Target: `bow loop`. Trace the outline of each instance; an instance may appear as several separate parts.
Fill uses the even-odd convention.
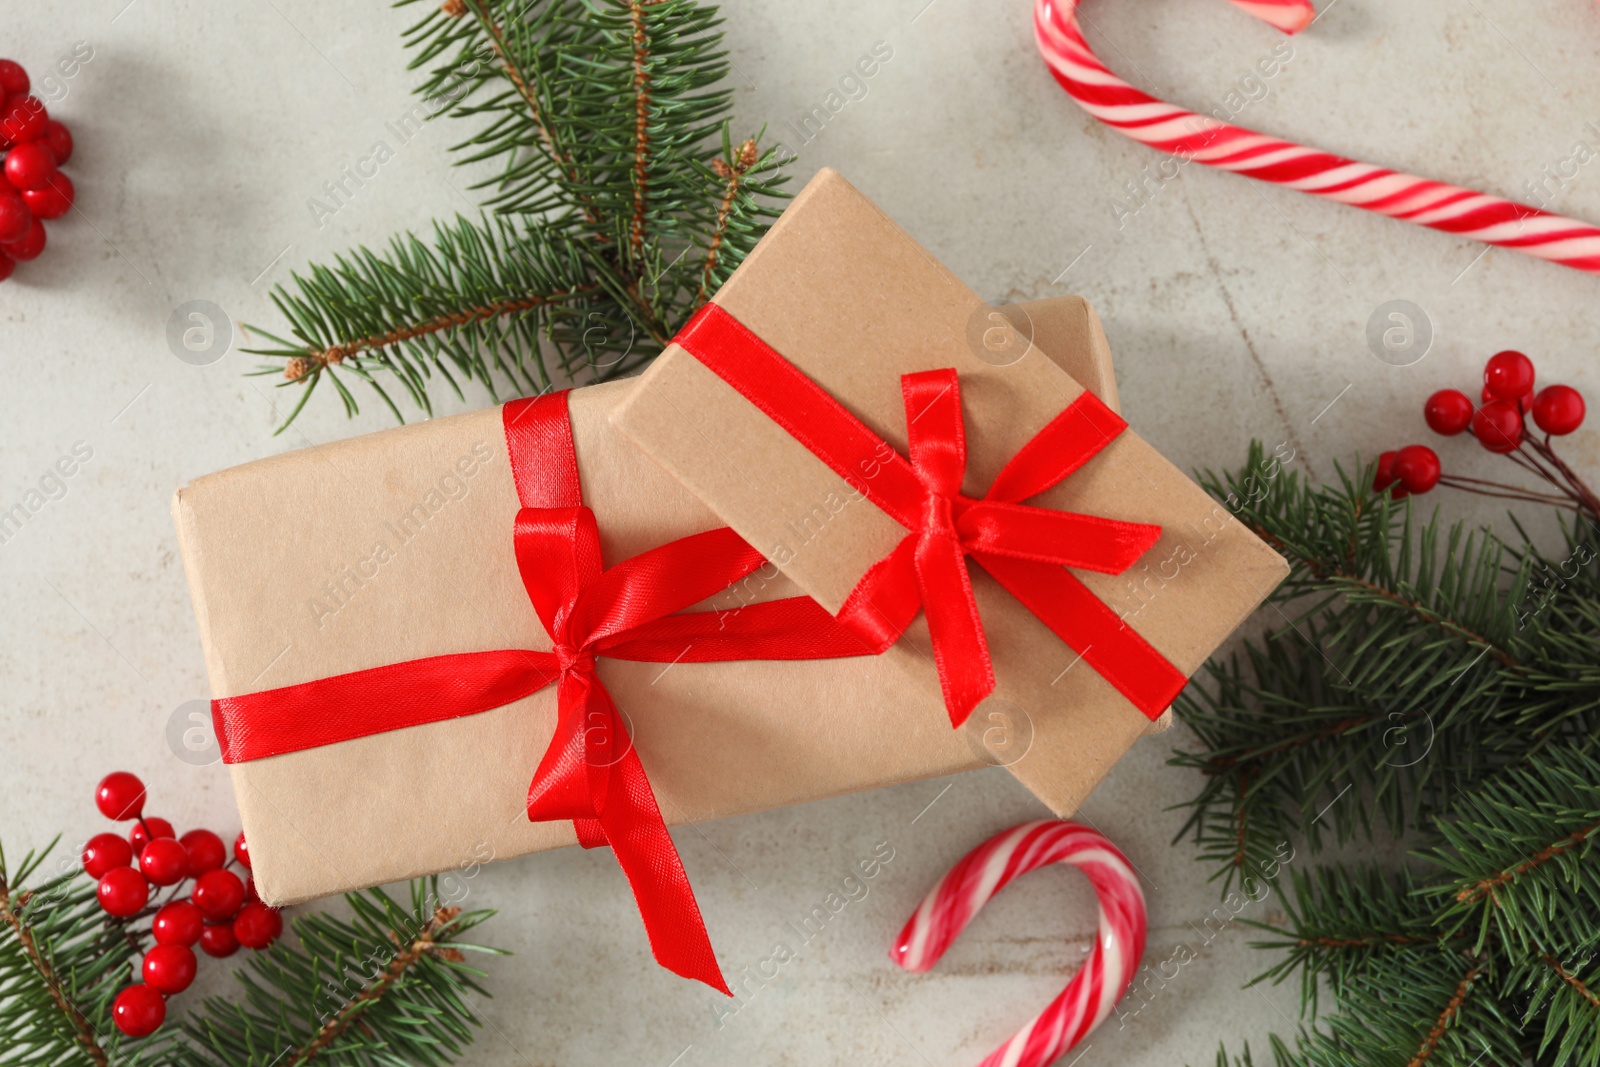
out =
[[[575,593],[571,625],[600,649],[637,628],[703,601],[750,574],[767,561],[728,527],[685,537],[650,549],[596,574]]]
[[[574,634],[571,619],[581,591],[597,582],[602,572],[598,527],[591,509],[580,505],[565,507],[523,507],[515,516],[514,545],[519,573],[541,623],[554,642],[576,646],[588,644],[589,634],[581,628]]]
[[[955,369],[943,369],[904,375],[901,381],[911,464],[931,496],[943,500],[946,514],[951,502],[959,497],[966,470],[966,447],[958,378]]]

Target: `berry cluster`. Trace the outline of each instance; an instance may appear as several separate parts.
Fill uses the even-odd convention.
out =
[[[76,191],[70,179],[57,169],[72,156],[73,140],[66,126],[50,118],[43,103],[29,93],[30,79],[20,63],[0,58],[0,152],[5,156],[0,175],[0,282],[11,276],[16,261],[34,260],[45,248],[46,236],[42,220],[59,218],[71,210]]]
[[[176,887],[153,914],[152,932],[155,945],[142,957],[142,982],[127,986],[113,1001],[113,1018],[120,1031],[132,1037],[145,1037],[160,1027],[166,1015],[165,998],[187,989],[197,974],[196,942],[209,957],[230,957],[241,945],[256,950],[267,948],[283,931],[279,911],[259,901],[252,879],[243,880],[229,869],[226,844],[211,830],[195,829],[177,838],[169,821],[143,815],[146,792],[143,783],[133,774],[121,771],[107,775],[97,787],[96,804],[102,814],[115,821],[135,822],[126,838],[106,831],[88,840],[81,857],[85,871],[98,881],[97,898],[104,911],[122,920],[137,917],[149,906],[152,887]],[[243,833],[233,843],[234,860],[247,871],[251,864]],[[194,880],[189,899],[178,899],[184,882]]]
[[[1581,426],[1587,413],[1584,399],[1576,389],[1566,385],[1549,385],[1535,393],[1535,366],[1523,352],[1507,350],[1490,357],[1485,366],[1479,406],[1460,390],[1446,389],[1433,393],[1424,404],[1424,421],[1439,435],[1454,436],[1469,432],[1485,450],[1505,456],[1551,484],[1558,492],[1554,494],[1486,480],[1444,474],[1438,454],[1430,447],[1415,444],[1380,454],[1372,489],[1399,497],[1428,492],[1440,483],[1491,496],[1553,504],[1587,512],[1600,519],[1600,502],[1579,476],[1552,450],[1551,438],[1571,434]],[[1529,418],[1543,438],[1530,431]]]

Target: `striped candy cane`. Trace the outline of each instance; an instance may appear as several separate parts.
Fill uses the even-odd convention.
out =
[[[1038,45],[1057,82],[1089,114],[1133,139],[1166,153],[1493,245],[1505,247],[1581,270],[1600,271],[1600,228],[1533,207],[1448,184],[1397,172],[1273,138],[1168,104],[1142,92],[1115,76],[1090,49],[1077,22],[1078,0],[1035,0],[1034,19]],[[1305,28],[1316,16],[1309,0],[1231,0],[1239,7],[1291,35]]]
[[[1077,824],[1055,819],[1022,824],[993,837],[960,860],[930,891],[899,935],[890,955],[899,966],[911,972],[929,971],[985,903],[1016,876],[1059,861],[1078,867],[1089,877],[1099,899],[1099,933],[1086,962],[1063,991],[1043,1011],[983,1061],[980,1067],[1044,1067],[1075,1045],[1104,1020],[1129,987],[1143,955],[1146,932],[1146,909],[1140,885],[1125,856],[1101,834]]]

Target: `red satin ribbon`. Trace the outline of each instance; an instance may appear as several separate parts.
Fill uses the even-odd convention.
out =
[[[550,651],[518,649],[441,655],[211,702],[224,762],[241,762],[491,710],[522,698],[554,682],[558,687],[558,723],[530,786],[526,808],[531,821],[572,820],[584,847],[611,846],[632,887],[657,960],[670,970],[728,993],[689,882],[620,713],[595,670],[596,656],[663,663],[851,657],[883,650],[803,596],[744,606],[736,611],[674,614],[730,586],[767,562],[728,528],[684,537],[604,569],[597,525],[582,497],[565,391],[505,404],[502,416],[521,509],[515,519],[514,542],[518,567],[536,613],[554,644]]]
[[[1114,574],[1123,573],[1158,539],[1161,527],[1022,505],[1074,472],[1126,429],[1125,421],[1085,391],[1012,457],[982,499],[963,494],[966,454],[958,375],[952,368],[909,374],[901,378],[911,457],[902,457],[761,338],[716,304],[706,304],[674,339],[909,532],[893,551],[867,571],[840,612],[840,619],[877,645],[894,641],[921,609],[927,616],[941,687],[953,723],[959,727],[996,684],[965,558],[969,555],[1150,719],[1158,717],[1187,682],[1185,676],[1065,569],[1069,567]]]

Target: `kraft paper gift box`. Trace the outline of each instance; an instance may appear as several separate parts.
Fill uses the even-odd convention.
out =
[[[967,457],[961,494],[981,499],[1010,459],[1069,407],[1090,408],[1072,365],[1048,359],[838,174],[824,170],[812,180],[714,297],[702,332],[692,323],[648,370],[613,415],[613,422],[804,591],[833,613],[843,609],[868,568],[889,556],[915,523],[938,523],[906,504],[899,522],[871,501],[879,448],[907,455],[907,421],[933,410],[902,391],[902,375],[954,371]],[[1162,672],[1169,698],[1288,573],[1285,561],[1132,430],[1125,430],[1060,482],[1026,502],[1040,507],[1161,527],[1159,540],[1122,574],[1071,572],[1111,613],[1103,633],[1073,649],[978,565],[967,565],[997,684],[967,723],[980,730],[993,715],[1031,727],[1031,741],[1009,769],[1058,815],[1070,814],[1162,708],[1138,709],[1095,670],[1092,646],[1104,642],[1152,646],[1178,673]],[[948,730],[925,610],[880,660],[898,688],[916,692],[923,715]],[[850,427],[824,417],[834,401],[863,426],[873,458],[822,460],[813,450],[839,451]],[[794,522],[824,500],[850,500],[815,530]],[[876,712],[855,728],[881,736],[893,730]],[[930,484],[926,466],[909,483]],[[808,448],[791,431],[815,438]]]
[[[428,656],[506,647],[550,648],[519,579],[510,529],[518,507],[498,408],[493,407],[293,452],[197,479],[174,496],[174,514],[214,697],[236,696]],[[640,755],[668,823],[716,818],[1005,762],[1016,745],[999,734],[955,733],[922,682],[889,663],[868,657],[830,661],[651,664],[601,659],[599,674],[630,721]],[[229,766],[262,898],[280,904],[569,844],[575,834],[569,822],[530,823],[524,812],[529,783],[555,727],[556,695],[554,687],[491,711]],[[607,564],[675,538],[723,525],[711,511],[612,427],[608,415],[635,383],[623,381],[576,389],[569,403],[585,500],[596,513]],[[1044,351],[1115,404],[1108,347],[1092,310],[1079,298],[1063,297],[1003,309]],[[795,594],[793,585],[780,577],[758,591],[719,598],[725,605]],[[1097,775],[1130,739],[1120,737],[1088,756]]]

